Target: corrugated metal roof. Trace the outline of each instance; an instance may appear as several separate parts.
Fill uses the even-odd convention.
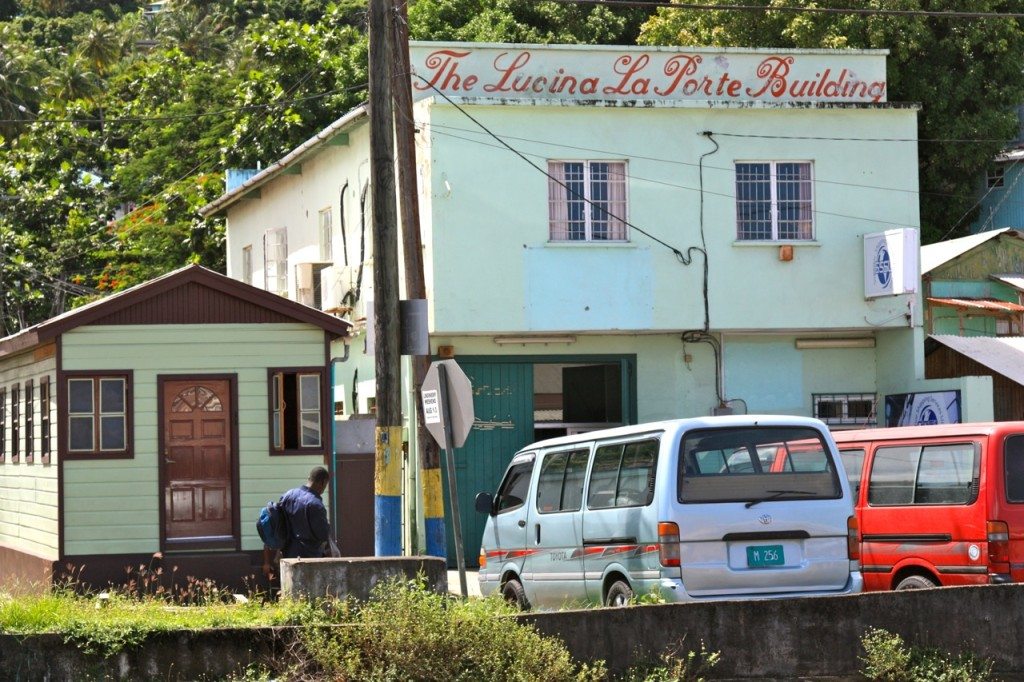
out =
[[[1010,228],[1000,228],[1000,229],[988,231],[959,238],[922,246],[920,251],[921,261],[921,271],[924,275],[939,266],[973,249],[987,241],[1001,234],[1012,231],[1017,232]]]
[[[930,338],[1020,384],[1024,384],[1024,337],[986,337],[980,336],[966,337],[947,335],[931,335]]]
[[[1012,274],[994,274],[989,276],[995,280],[1001,282],[1021,291],[1024,291],[1024,275]]]
[[[1014,303],[993,299],[938,298],[928,297],[928,302],[936,305],[969,309],[1011,313],[1016,312],[1024,312],[1024,306]]]

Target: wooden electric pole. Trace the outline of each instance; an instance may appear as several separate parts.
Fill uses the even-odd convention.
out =
[[[369,102],[372,199],[376,404],[375,483],[375,554],[380,557],[401,555],[401,500],[402,432],[399,331],[399,285],[397,255],[398,251],[394,158],[393,110],[391,89],[394,9],[392,0],[369,0]]]
[[[395,111],[400,207],[406,295],[410,299],[427,299],[423,259],[423,247],[420,229],[415,151],[415,127],[413,115],[407,16],[407,1],[400,0],[395,23],[395,49],[393,93]],[[425,551],[427,555],[446,557],[446,539],[444,523],[444,507],[438,450],[424,423],[420,390],[430,364],[430,356],[415,356],[411,358],[415,401],[420,477],[424,503]]]

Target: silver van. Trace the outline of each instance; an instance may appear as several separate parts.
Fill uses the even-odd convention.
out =
[[[521,608],[554,608],[585,604],[622,605],[641,594],[656,593],[668,601],[855,593],[862,590],[857,527],[850,488],[827,427],[817,419],[752,415],[685,419],[630,426],[541,441],[515,454],[495,495],[479,493],[475,509],[489,515],[481,543],[479,580],[482,595],[498,592]]]

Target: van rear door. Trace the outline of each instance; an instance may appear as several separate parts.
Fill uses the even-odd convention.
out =
[[[681,577],[685,591],[692,597],[841,591],[849,583],[851,567],[847,544],[847,522],[853,511],[852,503],[843,487],[833,450],[821,432],[809,426],[746,426],[694,430],[683,435],[680,448],[676,509],[680,535]]]

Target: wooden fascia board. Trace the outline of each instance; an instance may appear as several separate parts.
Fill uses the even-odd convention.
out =
[[[0,342],[0,358],[16,354],[32,348],[54,337],[52,336],[41,336],[39,328],[25,331],[14,335]]]

